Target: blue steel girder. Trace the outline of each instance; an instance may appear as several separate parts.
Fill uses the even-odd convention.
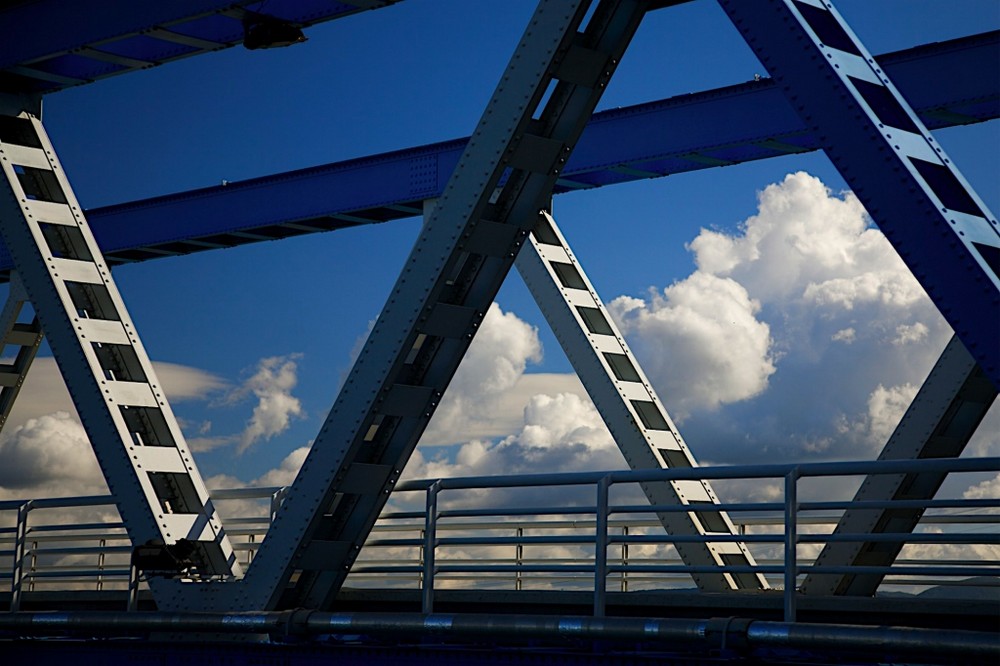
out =
[[[171,0],[167,2],[136,2],[132,0],[36,0],[32,2],[4,3],[0,18],[0,92],[11,93],[45,94],[111,76],[152,67],[174,60],[230,47],[241,43],[244,36],[243,17],[247,10],[258,10],[302,28],[362,11],[394,4],[400,0],[268,0],[262,9],[260,0]]]
[[[997,220],[940,148],[883,71],[828,1],[818,0],[766,0],[750,3],[733,0],[718,1],[807,125],[818,135],[828,156],[954,330],[994,384],[1000,388],[1000,232]],[[955,78],[973,74],[959,70]]]
[[[88,217],[106,257],[112,265],[214,249],[420,215],[422,199],[439,197],[468,139],[461,139],[87,211]],[[557,193],[673,174],[818,149],[820,142],[793,110],[778,87],[767,79],[595,114],[557,184]],[[937,128],[983,121],[1000,117],[1000,32],[995,31],[878,56],[878,62],[891,74],[928,127]],[[0,242],[0,281],[6,280],[12,264],[6,248]],[[955,77],[954,71],[977,71],[977,77]]]

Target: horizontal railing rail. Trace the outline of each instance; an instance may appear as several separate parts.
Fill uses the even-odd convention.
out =
[[[811,479],[856,479],[872,474],[943,473],[992,473],[1000,471],[1000,458],[950,459],[816,463],[431,479],[400,482],[347,581],[354,587],[419,587],[425,612],[433,612],[435,590],[444,587],[496,587],[592,590],[595,615],[603,614],[609,584],[621,592],[691,585],[691,576],[702,573],[761,574],[775,587],[783,589],[786,622],[795,620],[797,583],[808,572],[884,576],[883,587],[913,591],[944,584],[967,586],[974,577],[977,588],[1000,587],[1000,498],[949,497],[940,492],[936,499],[855,502],[799,487]],[[24,593],[39,590],[135,590],[137,573],[130,567],[132,547],[110,495],[0,501],[0,578],[10,580],[11,610],[17,610]],[[782,498],[756,502],[744,499],[697,506],[697,512],[728,512],[737,534],[667,535],[656,515],[696,510],[688,505],[656,505],[629,503],[628,489],[638,484],[702,479],[716,481],[724,496],[725,481],[781,483]],[[210,494],[225,517],[227,501],[239,505],[224,521],[239,558],[250,564],[285,494],[283,487],[249,487],[217,490]],[[904,543],[904,551],[891,566],[819,566],[814,560],[821,547],[830,542]],[[834,533],[833,529],[845,511],[895,509],[924,513],[914,533]],[[682,563],[673,545],[694,542],[742,542],[755,556],[756,566],[693,567]],[[542,489],[546,504],[526,505],[523,493],[502,492],[526,488]],[[508,500],[483,499],[483,491],[496,491]],[[610,501],[617,488],[626,494],[622,503]],[[87,513],[88,509],[101,509],[99,518]]]

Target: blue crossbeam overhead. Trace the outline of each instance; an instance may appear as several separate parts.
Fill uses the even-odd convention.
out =
[[[467,141],[462,139],[88,211],[89,220],[109,262],[113,264],[145,260],[402,218],[421,214],[421,200],[439,196]],[[819,140],[808,130],[771,80],[763,80],[600,113],[593,117],[556,188],[556,193],[607,185],[819,149]],[[879,58],[930,129],[977,122],[1000,117],[1000,31],[890,53]],[[0,280],[5,280],[12,264],[5,247],[0,242]],[[954,77],[954,71],[977,71],[977,77]]]
[[[265,5],[258,0],[171,0],[167,2],[136,2],[132,0],[37,0],[33,2],[5,3],[0,16],[0,92],[44,94],[115,75],[148,68],[178,59],[231,47],[243,42],[248,13],[260,12],[298,28],[393,4],[400,0],[269,0]]]

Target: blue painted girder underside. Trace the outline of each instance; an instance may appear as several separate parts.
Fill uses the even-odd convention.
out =
[[[347,16],[369,8],[391,5],[400,0],[267,0],[266,5],[257,0],[179,0],[139,2],[135,0],[36,0],[32,2],[6,3],[0,10],[0,92],[45,94],[115,75],[145,69],[178,59],[227,48],[242,43],[244,33],[242,10],[259,10],[302,27]]]
[[[110,264],[119,264],[391,220],[420,214],[422,200],[439,196],[467,141],[461,139],[88,211],[89,222]],[[765,80],[594,114],[557,187],[558,193],[819,149],[819,144],[771,81]],[[881,63],[930,129],[977,122],[1000,117],[1000,32],[992,32],[879,56]],[[0,243],[0,280],[5,280],[13,264],[5,246]],[[977,77],[955,77],[954,71],[979,71]]]

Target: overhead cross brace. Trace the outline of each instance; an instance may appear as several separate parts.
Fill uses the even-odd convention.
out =
[[[388,221],[419,214],[422,200],[439,197],[468,140],[460,139],[180,193],[90,210],[87,215],[108,261],[113,265]],[[803,123],[774,82],[768,79],[595,113],[556,183],[555,193],[609,185],[709,168],[709,164],[681,158],[696,152],[736,163],[820,149],[820,136]],[[1000,113],[1000,33],[993,32],[881,55],[876,60],[892,77],[929,127],[936,128],[997,118]],[[12,265],[4,247],[0,246],[0,282]],[[976,77],[953,77],[953,71],[977,71]]]

